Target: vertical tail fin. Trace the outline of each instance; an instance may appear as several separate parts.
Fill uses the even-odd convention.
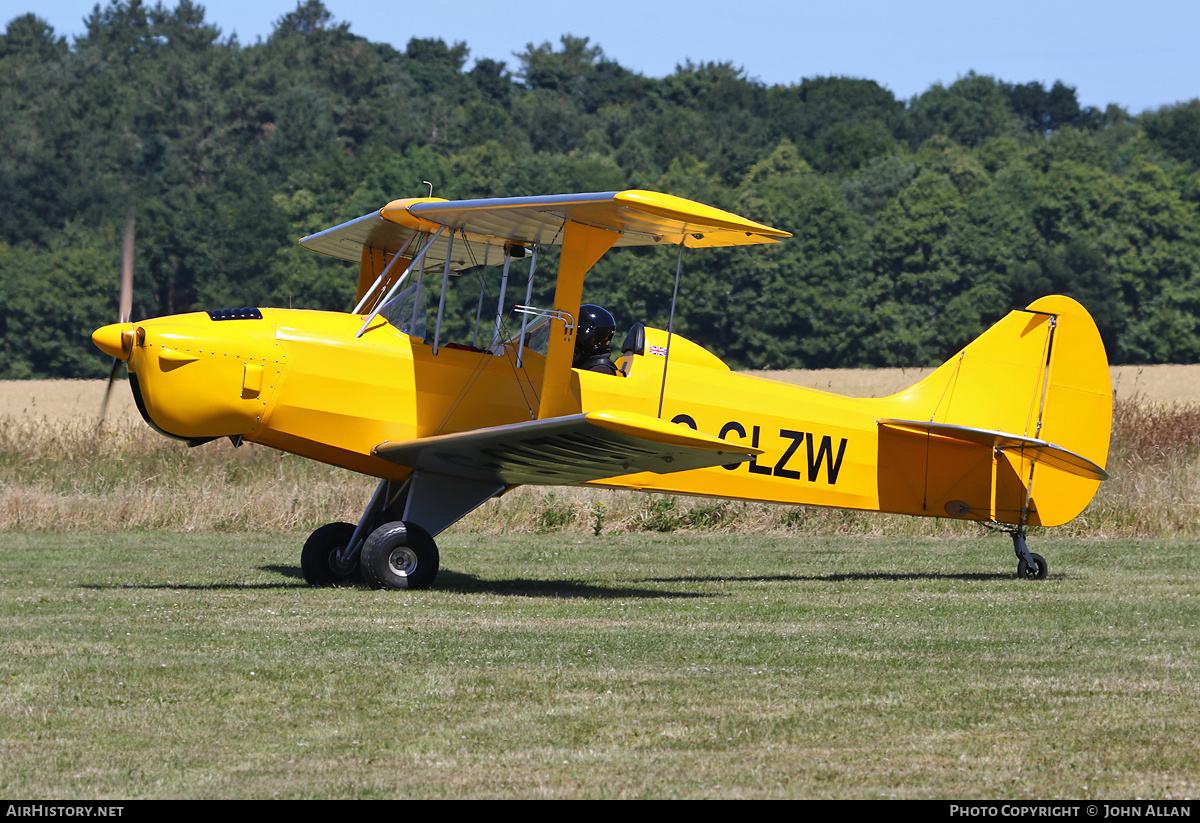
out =
[[[1008,315],[921,382],[891,398],[897,415],[880,423],[880,452],[891,451],[889,464],[907,467],[909,493],[915,488],[911,471],[922,473],[921,506],[927,513],[1024,525],[1057,525],[1076,517],[1091,500],[1104,473],[1087,468],[1103,469],[1107,458],[1112,416],[1111,384],[1105,350],[1093,320],[1080,304],[1068,297],[1050,295]],[[1083,460],[1062,459],[1064,453]]]

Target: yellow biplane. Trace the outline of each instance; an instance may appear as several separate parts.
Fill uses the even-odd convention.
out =
[[[300,555],[304,576],[314,586],[362,581],[374,588],[423,588],[432,584],[440,564],[434,537],[477,507],[521,484],[588,484],[605,487],[975,520],[1011,532],[1020,577],[1045,578],[1046,562],[1026,548],[1026,528],[1062,524],[1082,512],[1103,479],[1113,407],[1105,350],[1091,316],[1070,297],[1050,296],[1013,311],[918,384],[885,399],[850,398],[732,372],[720,359],[677,333],[633,323],[612,375],[573,367],[586,272],[613,247],[659,245],[687,249],[775,243],[791,235],[724,211],[662,193],[618,192],[451,201],[428,197],[393,201],[378,211],[302,239],[304,248],[359,264],[357,304],[350,313],[264,308],[228,309],[128,322],[127,297],[122,298],[122,321],[94,332],[95,345],[126,365],[137,406],[151,428],[194,445],[221,437],[257,443],[377,477],[379,483],[358,524],[330,523],[311,534]],[[495,318],[477,308],[474,342],[443,341],[443,315],[451,277],[469,269],[501,277]],[[560,246],[552,306],[529,306],[542,248]],[[506,311],[506,290],[525,293],[525,301]]]

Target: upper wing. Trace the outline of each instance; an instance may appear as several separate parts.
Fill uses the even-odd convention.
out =
[[[1047,441],[1015,434],[951,424],[895,419],[882,419],[877,422],[880,427],[929,434],[963,442],[973,443],[1000,451],[1010,450],[1023,452],[1031,459],[1078,476],[1096,480],[1106,480],[1109,475],[1104,469],[1089,459]]]
[[[621,234],[614,246],[683,245],[693,248],[744,245],[776,242],[792,235],[728,212],[685,199],[655,192],[631,191],[449,201],[432,198],[397,199],[378,211],[301,239],[302,247],[347,261],[360,262],[364,248],[390,254],[398,252],[415,232],[429,234],[444,226],[456,234],[450,267],[456,271],[483,264],[488,247],[562,243],[564,223],[571,221]],[[426,253],[428,266],[443,266],[449,245],[445,234]]]
[[[619,411],[601,411],[520,423],[376,446],[375,454],[393,462],[432,473],[507,484],[569,484],[647,471],[667,473],[741,462],[762,451],[726,441],[642,414]]]

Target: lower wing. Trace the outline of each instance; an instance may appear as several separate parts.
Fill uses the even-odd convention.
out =
[[[762,450],[726,441],[646,415],[621,411],[597,411],[394,443],[384,442],[374,449],[375,454],[391,462],[432,473],[511,485],[524,484],[564,485],[642,472],[669,473],[743,462]]]

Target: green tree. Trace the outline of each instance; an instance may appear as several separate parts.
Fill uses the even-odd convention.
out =
[[[51,26],[31,13],[11,20],[0,42],[0,190],[6,207],[0,211],[0,238],[16,243],[27,240],[44,243],[50,234],[61,229],[65,217],[62,203],[64,191],[76,195],[75,210],[102,195],[86,181],[76,153],[68,149],[86,138],[86,126],[78,122],[70,98],[70,64],[72,57],[64,38],[55,35]]]
[[[993,78],[971,72],[947,87],[937,83],[913,101],[910,111],[914,137],[920,141],[936,134],[944,135],[963,146],[976,147],[993,137],[1014,133],[1020,126],[1020,122],[1010,109],[1008,97],[1002,85]]]
[[[819,171],[844,173],[861,168],[873,160],[890,155],[900,150],[899,140],[906,131],[904,106],[888,91],[873,81],[841,77],[804,78],[799,85],[767,89],[768,108],[765,113],[778,136],[794,141],[805,159]]]
[[[1078,104],[1075,87],[1069,87],[1059,80],[1048,91],[1042,83],[1034,81],[1024,84],[1001,83],[1002,90],[1007,94],[1009,106],[1013,113],[1023,121],[1027,129],[1036,134],[1047,135],[1066,125],[1088,128],[1099,126],[1100,116],[1096,109],[1090,107],[1085,109]]]
[[[52,235],[46,248],[0,246],[0,374],[3,379],[99,377],[106,374],[111,363],[89,342],[92,330],[117,321],[120,261],[120,227],[108,222],[96,227],[69,221],[63,230]]]
[[[1200,100],[1193,100],[1185,103],[1163,107],[1156,111],[1143,114],[1139,119],[1140,124],[1150,139],[1176,160],[1190,164],[1194,168],[1200,168]]]

